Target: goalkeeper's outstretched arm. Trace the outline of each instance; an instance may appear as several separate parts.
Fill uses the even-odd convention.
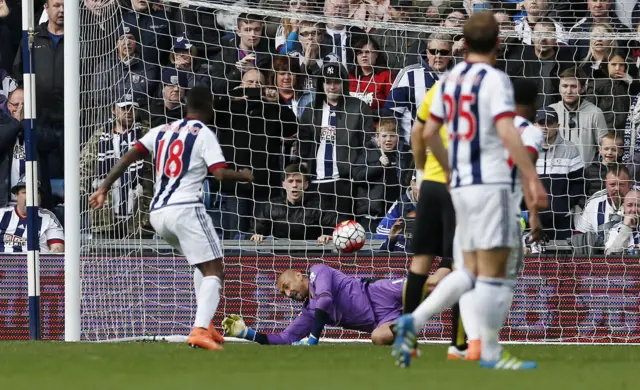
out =
[[[269,334],[263,333],[251,328],[246,327],[241,317],[237,315],[232,315],[224,319],[222,326],[225,331],[226,336],[238,337],[247,340],[256,342],[265,345],[284,345],[291,344],[300,340],[309,335],[312,330],[314,318],[314,314],[312,310],[304,308],[295,320],[282,332]]]

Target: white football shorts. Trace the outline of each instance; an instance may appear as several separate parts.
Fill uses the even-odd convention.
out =
[[[218,237],[211,220],[207,214],[203,205],[191,205],[187,206],[169,206],[151,212],[150,221],[155,231],[175,249],[182,253],[191,265],[195,265],[223,257],[223,252]]]
[[[457,234],[462,252],[471,252],[478,250],[488,250],[496,248],[514,248],[520,244],[520,238],[516,236],[519,229],[519,223],[514,217],[510,189],[509,185],[475,185],[457,188],[451,191],[452,199],[456,213]]]

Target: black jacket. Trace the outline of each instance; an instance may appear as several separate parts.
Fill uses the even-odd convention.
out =
[[[605,188],[606,175],[608,171],[608,167],[600,162],[598,163],[590,164],[584,169],[584,173],[585,193],[587,199],[597,192]]]
[[[92,83],[92,89],[95,91],[105,91],[96,97],[99,100],[93,103],[99,107],[108,107],[110,115],[113,101],[124,94],[132,93],[135,101],[142,107],[147,107],[149,104],[149,98],[158,95],[159,81],[159,68],[136,57],[128,63],[126,63],[116,58],[116,64],[111,59],[100,64],[97,69],[96,75]]]
[[[380,159],[382,155],[381,151],[373,139],[367,143],[367,147],[364,152],[359,154],[353,169],[353,176],[356,197],[355,202],[355,214],[376,217],[384,217],[388,209],[395,200],[399,198],[401,192],[400,173],[401,171],[399,153],[396,151],[384,153],[389,160],[389,165],[385,167],[381,164]]]
[[[640,84],[637,80],[633,80],[630,84],[627,80],[613,79],[608,78],[596,79],[594,82],[590,83],[586,93],[585,99],[589,101],[601,109],[604,115],[607,125],[610,129],[621,130],[625,129],[627,117],[631,106],[631,97],[640,93]]]
[[[353,48],[357,42],[366,36],[363,30],[354,26],[347,26],[346,53],[346,63],[351,68],[356,62],[355,52]],[[320,58],[324,58],[330,54],[336,54],[334,50],[334,37],[325,32],[321,43],[320,44]],[[343,58],[343,65],[345,62]]]
[[[59,42],[56,48],[53,47],[53,41],[48,34],[47,23],[43,23],[35,28],[35,36],[34,40],[35,56],[36,104],[36,117],[39,122],[48,123],[63,123],[64,117],[64,36]],[[23,81],[23,61],[22,46],[20,46],[17,53],[14,63],[13,72],[13,78],[21,82]]]
[[[149,107],[150,117],[150,126],[151,128],[170,123],[174,121],[179,120],[184,118],[186,114],[186,109],[183,110],[184,106],[181,104],[171,110],[168,110],[165,105],[163,100],[154,100]]]
[[[166,7],[162,10],[155,10],[149,9],[143,12],[135,11],[127,6],[122,8],[122,17],[124,24],[131,26],[137,29],[140,35],[138,45],[142,46],[141,58],[148,64],[159,65],[167,63],[169,54],[172,44],[172,27],[169,20],[173,20],[172,13],[172,7]]]
[[[24,124],[18,121],[4,113],[0,111],[0,207],[6,206],[10,199],[10,183],[14,149],[17,140],[23,138],[23,134]],[[51,187],[49,180],[49,167],[45,159],[43,163],[38,163],[38,174],[41,185],[40,189],[42,198],[41,207],[48,208],[52,208]],[[51,146],[57,144],[56,135],[51,129],[44,127],[36,128],[37,145],[39,154],[42,151],[46,152]],[[39,157],[37,161],[42,162]]]
[[[212,78],[211,82],[212,90],[215,95],[228,95],[231,90],[240,85],[242,76],[235,64],[239,59],[238,43],[240,38],[237,35],[229,41],[223,43],[221,51],[213,58],[210,73]],[[268,39],[262,36],[259,43],[255,50],[256,55],[255,66],[259,69],[270,70],[272,59]]]
[[[335,211],[325,211],[321,210],[318,196],[305,195],[302,202],[298,204],[292,204],[287,201],[286,197],[277,197],[273,199],[268,203],[263,203],[257,208],[255,224],[255,233],[261,235],[294,240],[314,240],[324,234],[331,234],[333,229],[337,224],[337,216]]]
[[[336,130],[335,139],[337,166],[340,179],[352,179],[352,171],[359,154],[363,152],[366,132],[374,132],[373,115],[368,105],[360,99],[345,94],[336,108]],[[299,154],[302,161],[307,164],[309,171],[313,177],[316,173],[316,163],[317,149],[320,145],[322,129],[323,106],[326,101],[323,85],[323,79],[319,77],[315,101],[305,109],[301,118],[298,136],[299,142]],[[349,93],[349,78],[346,68],[340,65],[340,77],[343,81],[343,93]],[[323,66],[328,66],[327,62]]]
[[[298,126],[295,114],[289,107],[261,100],[262,88],[252,88],[243,90],[249,98],[236,101],[226,99],[216,101],[216,114],[215,123],[217,130],[217,136],[226,160],[238,169],[247,168],[251,169],[254,176],[254,183],[222,183],[222,190],[226,193],[235,193],[250,197],[270,198],[270,189],[280,187],[283,179],[284,164],[283,145],[283,138],[289,138],[297,134]]]

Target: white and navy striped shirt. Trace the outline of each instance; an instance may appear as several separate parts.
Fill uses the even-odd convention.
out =
[[[339,179],[339,174],[337,165],[336,150],[336,107],[324,102],[323,109],[321,129],[320,142],[316,156],[316,178],[313,183],[323,183],[335,181]]]
[[[503,117],[515,117],[515,106],[511,82],[506,74],[485,63],[470,63],[465,61],[455,66],[449,74],[444,77],[436,90],[431,108],[431,118],[440,122],[446,124],[449,137],[449,157],[451,173],[451,186],[455,188],[464,186],[488,184],[503,184],[510,187],[512,180],[512,167],[508,160],[504,145],[494,124]]]
[[[26,216],[21,216],[17,210],[17,206],[9,206],[0,209],[0,235],[2,235],[2,240],[0,243],[0,253],[22,253],[27,252],[27,220]],[[64,234],[62,226],[53,213],[45,209],[38,209],[38,217],[35,222],[38,226],[40,252],[45,253],[50,252],[49,246],[57,243],[64,244]]]
[[[586,202],[583,212],[576,217],[576,230],[583,233],[592,232],[598,232],[598,228],[605,224],[610,222],[612,216],[617,215],[623,216],[623,207],[616,208],[609,199],[606,188],[597,192]]]
[[[197,120],[186,118],[166,125],[159,126],[152,129],[135,144],[137,148],[154,156],[155,180],[155,186],[154,197],[151,204],[151,211],[159,209],[166,206],[202,203],[202,186],[208,172],[213,172],[216,168],[226,167],[225,159],[215,134],[204,124]]]
[[[400,134],[406,145],[410,145],[410,139],[411,129],[419,108],[426,94],[439,78],[438,73],[429,70],[420,64],[416,64],[405,67],[401,70],[395,80],[385,103],[385,108],[393,111],[398,119],[399,124],[401,129]]]

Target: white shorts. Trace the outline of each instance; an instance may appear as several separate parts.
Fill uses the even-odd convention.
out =
[[[506,270],[505,275],[506,279],[516,279],[523,267],[523,255],[522,240],[518,239],[518,245],[511,249],[506,265]],[[454,237],[453,250],[453,265],[454,269],[464,269],[464,258],[459,241],[458,232],[457,229]],[[521,226],[517,217],[518,223],[516,231],[516,236],[521,237],[522,235]]]
[[[472,252],[476,250],[488,250],[496,248],[513,248],[519,245],[520,239],[515,235],[518,228],[518,222],[514,216],[509,186],[499,185],[477,185],[453,189],[451,193],[456,215],[457,234],[462,251],[467,252]]]
[[[181,252],[192,266],[223,257],[223,252],[216,232],[210,218],[206,213],[204,206],[193,205],[189,207],[170,206],[151,212],[150,221],[155,231],[175,249]]]

